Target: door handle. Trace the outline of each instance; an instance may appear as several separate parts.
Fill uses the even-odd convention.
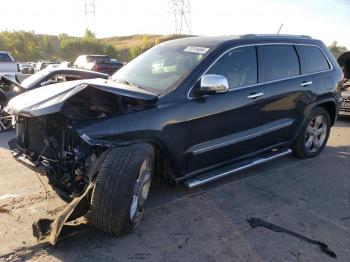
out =
[[[251,99],[255,99],[260,97],[264,95],[264,93],[262,92],[258,93],[253,93],[247,96],[247,98]]]
[[[304,81],[299,85],[302,87],[304,87],[312,84],[314,82],[310,81]]]

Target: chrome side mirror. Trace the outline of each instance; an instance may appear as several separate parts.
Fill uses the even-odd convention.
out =
[[[207,75],[202,76],[200,83],[200,87],[199,92],[202,95],[215,94],[224,93],[228,91],[229,89],[228,81],[226,77],[221,75],[209,74]]]

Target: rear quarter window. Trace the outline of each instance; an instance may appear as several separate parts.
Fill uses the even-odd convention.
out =
[[[13,62],[12,58],[7,54],[5,53],[0,53],[0,62]]]
[[[296,48],[297,51],[300,59],[301,73],[304,74],[313,73],[326,70],[330,68],[330,66],[323,52],[319,48],[315,46],[311,46],[297,45]]]
[[[293,46],[291,45],[266,45],[258,47],[259,61],[259,66],[260,78],[262,82],[270,81],[287,78],[299,75],[300,73],[298,56]]]

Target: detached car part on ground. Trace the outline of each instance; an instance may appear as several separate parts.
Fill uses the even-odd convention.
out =
[[[339,65],[322,42],[303,36],[268,36],[249,35],[237,37],[203,37],[179,39],[160,44],[139,56],[115,73],[111,80],[96,79],[62,83],[44,87],[19,95],[9,102],[7,112],[16,116],[17,138],[9,142],[15,158],[30,167],[46,175],[51,185],[64,200],[69,201],[85,194],[87,206],[85,212],[90,209],[92,223],[101,230],[120,236],[132,230],[140,221],[153,177],[157,175],[175,185],[182,182],[189,188],[201,185],[247,168],[285,155],[293,151],[297,157],[308,158],[316,156],[323,150],[339,110],[342,75]],[[85,192],[94,183],[91,195]]]
[[[62,69],[45,69],[27,78],[21,83],[20,83],[8,75],[0,75],[0,131],[8,129],[12,127],[12,117],[3,111],[10,99],[20,94],[37,88],[42,86],[56,83],[76,80],[98,78],[102,78],[107,79],[108,75],[101,73],[84,70],[67,68]]]

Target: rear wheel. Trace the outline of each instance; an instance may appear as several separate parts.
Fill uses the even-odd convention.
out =
[[[293,151],[295,155],[301,158],[309,158],[314,157],[321,153],[325,146],[327,142],[329,136],[331,125],[331,120],[329,114],[325,109],[317,107],[310,114],[307,118],[293,146]]]
[[[130,232],[138,225],[142,217],[144,210],[144,204],[148,196],[154,171],[154,151],[151,145],[145,144],[138,144],[130,146],[112,149],[107,155],[96,178],[96,185],[92,194],[91,203],[91,214],[90,218],[95,226],[102,231],[119,236]]]

